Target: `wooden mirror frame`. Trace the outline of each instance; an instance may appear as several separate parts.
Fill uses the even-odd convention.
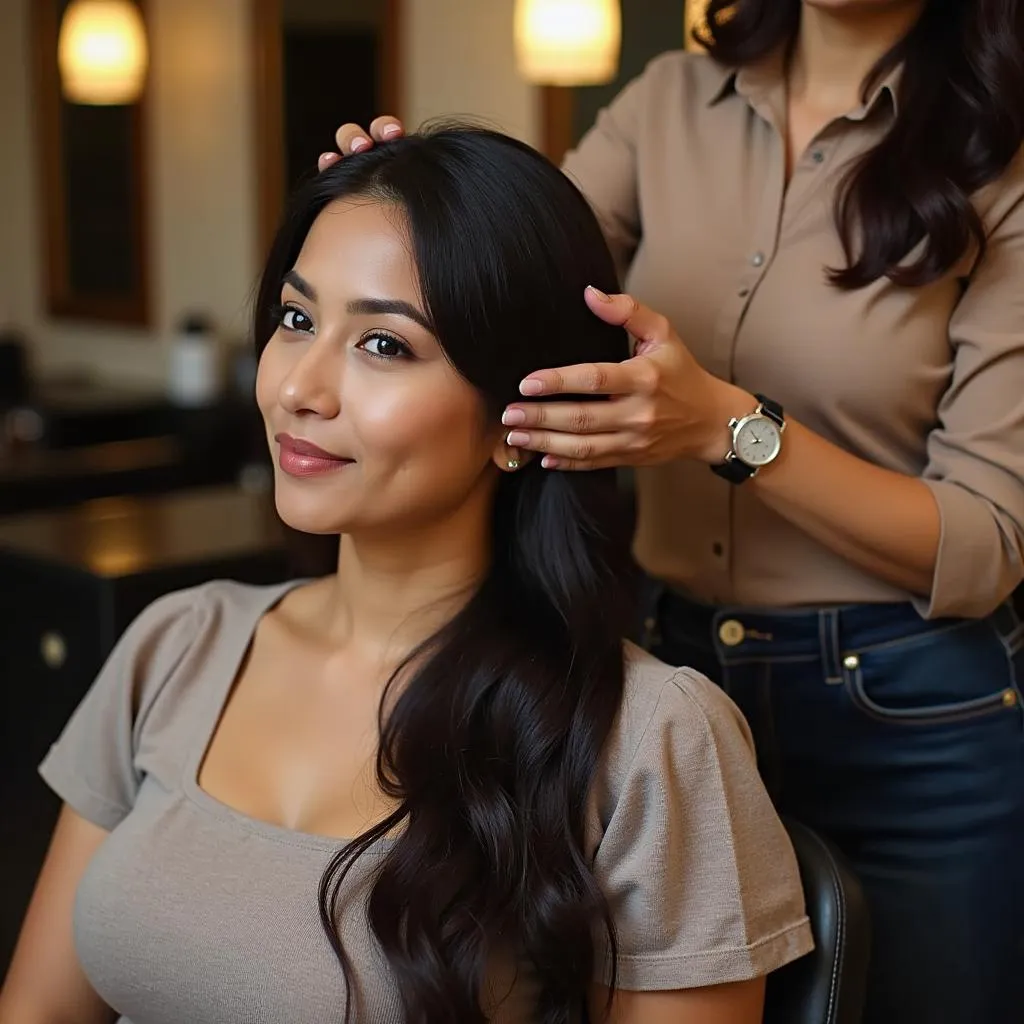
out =
[[[285,162],[282,95],[283,85],[282,50],[282,0],[252,0],[252,8],[254,99],[257,182],[257,233],[260,263],[268,251],[280,222],[284,195]],[[403,6],[402,0],[380,0],[384,5],[381,51],[379,90],[381,98],[381,112],[402,116],[401,50]]]
[[[148,166],[146,138],[148,103],[145,90],[139,101],[130,107],[131,165],[129,172],[133,259],[136,270],[135,289],[118,296],[94,294],[75,289],[71,278],[66,199],[63,176],[66,172],[61,126],[61,92],[57,52],[60,23],[56,0],[31,0],[31,21],[34,80],[33,113],[37,130],[38,168],[44,240],[43,291],[46,312],[55,317],[147,326],[150,322],[149,240],[147,190]],[[135,0],[145,18],[147,0]]]

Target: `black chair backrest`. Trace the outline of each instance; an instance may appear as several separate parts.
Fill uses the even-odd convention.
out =
[[[861,1024],[869,951],[870,933],[867,909],[859,881],[837,851],[808,827],[787,819],[786,826],[796,853],[815,942],[815,951],[773,973],[768,978],[764,1024]]]

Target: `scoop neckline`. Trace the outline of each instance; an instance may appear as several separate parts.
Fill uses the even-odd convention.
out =
[[[211,676],[212,697],[203,728],[198,731],[184,764],[181,788],[190,802],[215,818],[266,839],[292,846],[298,846],[324,851],[337,851],[352,841],[352,837],[335,837],[295,830],[250,816],[211,795],[200,784],[199,775],[244,661],[250,650],[259,624],[287,595],[300,586],[314,581],[306,577],[270,586],[255,608],[255,615],[245,629],[239,630],[230,643],[222,642],[216,655],[207,662],[206,673]],[[368,853],[386,848],[395,840],[383,836],[366,849]],[[222,622],[219,627],[223,634],[224,626]]]

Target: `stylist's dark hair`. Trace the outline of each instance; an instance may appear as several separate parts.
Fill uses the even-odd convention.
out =
[[[589,986],[610,960],[614,987],[615,939],[612,919],[585,857],[584,812],[602,750],[623,697],[623,650],[633,597],[628,535],[614,472],[547,472],[534,460],[515,474],[500,474],[493,511],[493,561],[489,572],[462,612],[410,657],[390,682],[380,709],[379,785],[400,804],[386,819],[346,845],[328,866],[319,888],[322,921],[350,985],[352,972],[337,928],[339,888],[355,862],[375,842],[390,844],[373,881],[368,919],[394,974],[408,1024],[482,1024],[481,986],[490,957],[507,956],[535,979],[537,1021],[562,1024],[579,1019]],[[330,202],[347,197],[392,204],[407,224],[426,313],[451,365],[480,392],[489,422],[498,423],[504,405],[519,398],[518,382],[535,369],[592,361],[621,361],[629,356],[626,334],[593,316],[582,301],[585,285],[616,291],[615,267],[595,217],[577,189],[555,166],[526,145],[485,130],[448,127],[405,138],[341,161],[298,191],[271,251],[257,298],[255,334],[260,351],[273,333],[282,282],[316,217]],[[350,994],[345,1019],[355,1012]]]
[[[863,84],[863,96],[901,61],[904,65],[898,88],[898,115],[884,138],[849,169],[837,196],[836,219],[848,265],[828,271],[832,282],[848,290],[861,287],[885,275],[900,285],[916,286],[935,280],[953,268],[973,247],[979,259],[985,252],[985,230],[970,197],[1004,172],[1024,143],[1024,2],[1020,0],[929,0],[915,26],[874,67]],[[795,39],[801,16],[801,0],[710,0],[706,28],[695,33],[716,61],[737,68],[758,60]],[[922,250],[907,260],[923,240]]]

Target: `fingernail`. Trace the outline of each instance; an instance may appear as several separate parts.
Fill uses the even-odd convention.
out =
[[[326,152],[321,154],[318,161],[322,164],[331,163],[337,158],[337,154]]]
[[[528,445],[530,440],[530,436],[527,432],[519,430],[514,430],[509,432],[506,438],[506,444],[510,447],[522,447]]]
[[[559,460],[555,457],[549,455],[542,458],[541,463],[542,468],[549,469],[554,469],[559,468]]]
[[[382,131],[382,136],[385,138],[392,138],[399,134],[401,130],[398,125],[387,125]]]
[[[544,384],[539,380],[528,378],[521,382],[519,389],[521,394],[525,396],[533,396],[541,394],[544,390]]]
[[[523,425],[526,420],[526,415],[523,410],[515,408],[510,408],[503,413],[502,420],[502,424],[510,427]]]
[[[588,285],[588,289],[602,302],[610,302],[612,301],[610,296],[601,290],[592,285]]]
[[[369,148],[371,144],[368,140],[362,137],[357,137],[351,144],[350,148],[353,153],[361,152]]]

